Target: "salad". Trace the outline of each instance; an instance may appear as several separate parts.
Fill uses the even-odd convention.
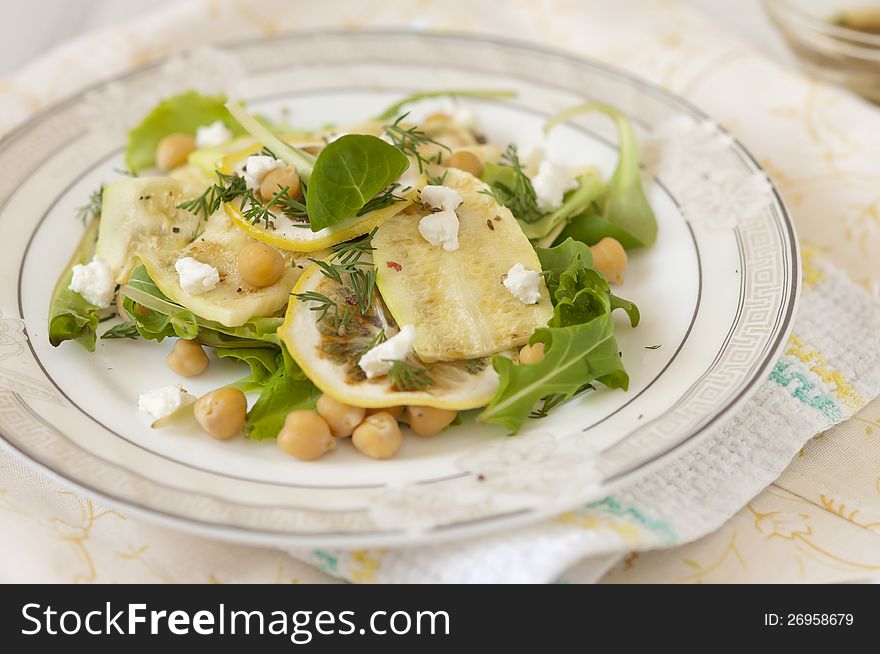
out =
[[[639,322],[638,307],[612,293],[627,267],[627,251],[655,243],[657,224],[641,183],[637,144],[629,121],[613,107],[591,102],[564,111],[545,124],[546,131],[579,114],[598,111],[614,121],[619,137],[619,163],[608,181],[592,168],[574,170],[550,160],[541,150],[521,151],[513,144],[488,142],[472,113],[460,104],[416,122],[410,118],[409,105],[443,96],[502,98],[507,92],[458,90],[419,93],[358,124],[304,131],[251,113],[239,103],[189,92],[161,101],[129,134],[124,175],[103,185],[80,211],[86,229],[53,293],[49,315],[51,345],[73,340],[93,352],[98,339],[176,339],[166,362],[175,383],[141,393],[137,409],[157,428],[189,417],[213,438],[276,439],[281,450],[304,461],[318,459],[348,439],[358,451],[377,459],[391,458],[402,445],[402,422],[419,437],[433,436],[460,423],[460,412],[471,411],[478,422],[500,425],[512,434],[575,396],[605,388],[626,390],[629,382],[614,335],[613,311],[622,308],[634,328]],[[201,374],[212,364],[210,355],[241,362],[242,378],[197,398],[186,392],[184,380]]]

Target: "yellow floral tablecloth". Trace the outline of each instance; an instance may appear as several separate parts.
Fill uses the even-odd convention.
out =
[[[0,82],[0,129],[6,131],[35,111],[90,83],[186,47],[217,41],[319,27],[401,26],[492,33],[571,50],[629,69],[696,103],[744,142],[767,169],[794,214],[805,249],[805,284],[815,283],[824,272],[810,261],[817,254],[829,259],[877,296],[880,290],[880,111],[845,93],[769,62],[724,31],[724,27],[691,12],[675,0],[479,2],[461,0],[326,2],[266,0],[201,1],[176,4],[173,9],[65,44],[17,75]],[[780,478],[714,533],[688,545],[577,566],[564,576],[568,581],[592,581],[607,565],[615,565],[602,579],[609,582],[853,581],[880,576],[880,401],[874,401],[856,417],[810,441]],[[327,576],[279,551],[218,543],[162,529],[102,508],[31,471],[0,449],[0,525],[9,553],[0,563],[0,581],[97,581],[278,582],[330,580]],[[846,379],[826,366],[822,356],[794,338],[787,350],[847,397]],[[354,553],[351,579],[369,582],[378,563],[367,553]],[[17,335],[0,332],[0,343],[15,341]]]

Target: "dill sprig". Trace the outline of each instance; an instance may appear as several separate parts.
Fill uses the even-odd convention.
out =
[[[197,216],[201,215],[205,220],[218,210],[223,203],[229,202],[249,192],[244,178],[237,175],[229,175],[215,170],[219,182],[209,187],[200,195],[176,206]]]
[[[429,185],[443,185],[448,174],[448,170],[444,170],[442,175],[435,175],[437,176],[427,175],[426,177]]]
[[[513,177],[513,187],[497,179],[490,184],[490,190],[482,192],[493,197],[501,204],[510,209],[516,218],[527,223],[534,222],[542,218],[544,214],[538,207],[536,194],[531,181],[525,172],[520,162],[516,145],[510,144],[502,157],[502,165],[512,169]]]
[[[123,339],[121,338],[135,339],[139,337],[139,333],[136,324],[131,321],[127,321],[114,326],[105,332],[101,337],[101,339]]]
[[[76,212],[79,219],[84,223],[89,219],[100,216],[102,210],[103,184],[98,188],[90,193],[87,203],[77,208]]]
[[[566,395],[559,393],[555,393],[544,397],[541,407],[537,408],[530,413],[529,417],[535,419],[541,419],[547,417],[550,411],[566,401]],[[588,383],[582,386],[576,391],[572,397],[575,397],[588,390],[595,390],[594,386]]]
[[[334,246],[334,253],[329,260],[308,259],[318,266],[325,277],[336,283],[338,295],[343,298],[343,303],[348,305],[343,312],[339,311],[336,302],[318,293],[304,298],[320,303],[312,309],[321,311],[317,321],[325,319],[334,307],[338,309],[332,314],[338,324],[346,325],[353,316],[345,316],[350,307],[355,308],[360,315],[366,315],[372,306],[376,291],[376,283],[377,271],[372,262],[363,258],[371,253],[373,249],[371,243],[375,230],[359,239]],[[312,292],[297,295],[296,297],[305,296]]]
[[[392,388],[399,391],[415,391],[422,390],[431,385],[433,381],[427,368],[412,362],[404,360],[394,360],[388,375]]]
[[[200,196],[181,203],[177,206],[205,219],[217,211],[221,205],[239,199],[242,216],[250,223],[255,224],[262,222],[267,229],[273,227],[274,210],[297,222],[308,224],[306,204],[290,196],[288,187],[280,188],[268,201],[264,201],[253,189],[249,189],[243,176],[215,171],[219,181],[209,187]]]
[[[451,153],[451,148],[427,136],[425,132],[416,126],[409,128],[402,127],[401,122],[410,114],[404,113],[392,123],[383,127],[384,132],[395,146],[405,154],[412,157],[416,160],[420,173],[423,173],[429,164],[438,163],[442,160],[442,152],[438,152],[434,157],[427,159],[419,152],[420,147],[427,144],[435,145]]]
[[[370,212],[384,208],[406,199],[395,194],[396,189],[401,186],[397,182],[386,188],[384,192],[374,197],[365,204],[356,214],[356,216],[362,216]]]
[[[319,322],[323,320],[331,309],[339,311],[335,301],[323,294],[316,291],[308,291],[292,295],[303,302],[313,302],[316,304],[308,308],[312,311],[321,312],[317,319]]]

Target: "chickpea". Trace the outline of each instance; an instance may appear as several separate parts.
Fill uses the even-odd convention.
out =
[[[299,410],[289,413],[277,438],[278,445],[284,452],[301,460],[306,461],[316,460],[329,451],[335,449],[336,443],[331,434],[330,428],[325,420],[314,411],[306,410]]]
[[[188,157],[191,152],[196,149],[195,139],[192,135],[180,132],[176,132],[168,135],[161,139],[157,145],[155,153],[155,165],[161,172],[166,172],[186,163]]]
[[[197,421],[208,434],[217,439],[224,440],[231,438],[241,431],[245,423],[247,408],[247,401],[244,393],[237,389],[228,387],[218,389],[207,394],[197,400],[194,406],[194,414]]]
[[[351,406],[338,401],[325,394],[318,399],[316,408],[318,413],[327,423],[333,436],[338,437],[346,437],[351,436],[354,429],[364,420],[366,412],[364,408]]]
[[[393,407],[376,408],[372,408],[366,409],[366,414],[367,416],[382,412],[390,414],[393,418],[399,419],[403,413],[406,407],[404,406],[391,406]]]
[[[265,201],[269,201],[275,193],[286,187],[291,198],[296,198],[300,195],[301,187],[300,179],[296,168],[292,166],[287,166],[282,168],[277,168],[270,171],[263,177],[260,187],[260,194]]]
[[[244,247],[240,252],[238,258],[238,269],[242,279],[250,285],[261,288],[270,286],[278,281],[284,273],[285,263],[283,257],[277,250],[266,244],[259,242],[253,242]]]
[[[519,363],[527,365],[537,363],[543,360],[545,354],[544,349],[544,343],[539,342],[532,345],[523,346],[519,352]]]
[[[408,424],[413,431],[419,435],[427,437],[435,435],[451,424],[459,412],[431,407],[415,406],[409,406],[406,411]]]
[[[619,284],[623,282],[623,274],[628,264],[628,258],[625,249],[615,238],[605,237],[590,248],[594,259],[593,265],[595,269],[603,275],[610,284]]]
[[[375,459],[386,459],[392,457],[400,448],[402,441],[402,434],[396,419],[387,412],[379,412],[369,416],[353,431],[352,442],[357,449],[368,456]]]
[[[447,159],[444,163],[446,167],[456,168],[469,173],[477,177],[481,177],[483,173],[483,164],[479,157],[471,151],[463,150],[455,153]]]
[[[192,377],[200,375],[205,371],[209,364],[208,358],[202,347],[197,341],[182,339],[178,339],[168,356],[166,358],[166,365],[174,372],[184,377]]]

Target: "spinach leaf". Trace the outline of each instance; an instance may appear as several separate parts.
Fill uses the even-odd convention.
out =
[[[66,340],[76,340],[90,351],[95,351],[96,332],[100,319],[100,309],[86,300],[79,294],[69,289],[74,265],[88,263],[94,254],[99,222],[94,218],[87,227],[67,267],[54,288],[49,311],[49,342],[56,347]]]
[[[492,99],[501,99],[513,97],[517,94],[514,91],[500,90],[459,89],[447,89],[439,90],[418,92],[406,97],[390,106],[376,116],[376,120],[386,120],[393,119],[401,113],[403,108],[409,105],[423,100],[441,97],[468,97]]]
[[[585,244],[569,239],[555,248],[536,248],[554,304],[554,313],[546,328],[536,330],[529,343],[544,343],[545,356],[539,363],[517,366],[505,357],[494,357],[493,364],[500,377],[500,385],[493,400],[478,417],[479,421],[500,424],[514,434],[533,412],[537,402],[545,399],[545,410],[575,396],[593,381],[598,381],[611,388],[627,388],[629,379],[621,361],[614,333],[613,310],[619,308],[626,309],[633,327],[638,324],[639,314],[635,305],[612,294],[606,280],[590,266],[592,259],[589,248]]]
[[[333,141],[323,148],[315,164],[307,194],[307,209],[312,231],[318,231],[354,215],[378,193],[397,180],[409,166],[409,160],[399,149],[375,136],[350,134]]]
[[[646,198],[642,185],[638,147],[634,132],[629,122],[623,114],[613,107],[602,103],[590,102],[573,107],[558,114],[547,122],[544,129],[547,133],[555,126],[580,114],[595,111],[605,114],[615,122],[619,140],[619,154],[617,166],[608,186],[608,192],[601,200],[601,216],[603,220],[625,232],[629,237],[622,240],[618,238],[625,247],[631,248],[649,245],[655,243],[657,230],[656,218]]]
[[[521,223],[522,230],[530,240],[537,241],[546,239],[552,242],[555,237],[573,217],[584,212],[606,192],[606,185],[598,176],[592,173],[586,173],[578,178],[578,187],[567,193],[564,198],[563,203],[559,208],[532,223]]]
[[[197,128],[221,120],[236,136],[243,131],[225,108],[226,97],[222,96],[207,96],[191,91],[167,99],[159,103],[140,123],[129,132],[125,158],[126,167],[134,172],[153,166],[155,159],[155,150],[160,140],[171,133],[180,132],[194,134]]]
[[[248,413],[245,427],[245,431],[248,437],[255,440],[275,438],[283,425],[287,416],[291,411],[314,408],[320,392],[282,347],[281,352],[281,360],[275,372],[267,382],[259,398]]]

